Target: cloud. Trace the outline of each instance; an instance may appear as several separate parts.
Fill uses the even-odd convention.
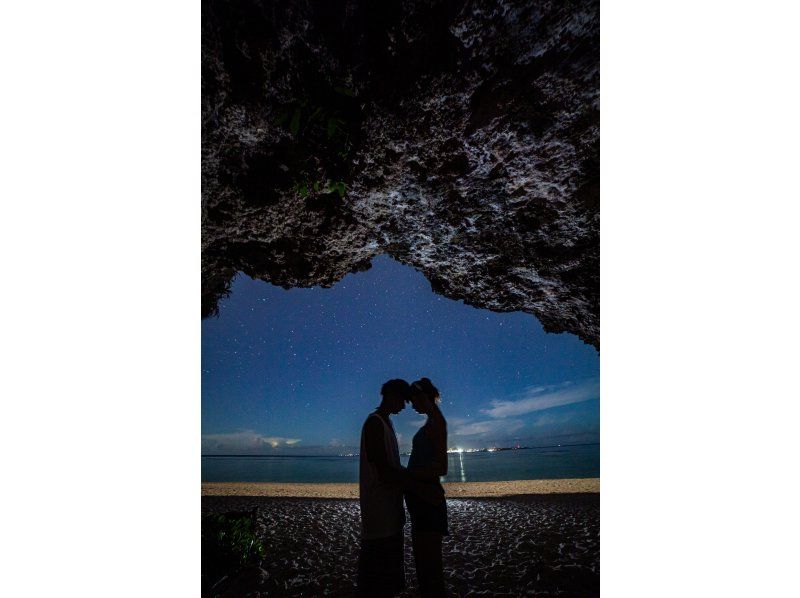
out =
[[[530,388],[523,393],[523,398],[515,400],[491,400],[491,408],[480,411],[494,418],[501,418],[512,417],[565,405],[591,400],[599,398],[599,382],[596,378],[575,384],[569,382],[556,386],[542,386]]]
[[[489,420],[485,421],[478,421],[456,426],[452,433],[456,436],[487,435],[510,434],[520,429],[525,423],[520,420]]]
[[[532,425],[534,427],[543,427],[557,425],[562,425],[572,420],[574,415],[570,414],[555,415],[551,414],[544,414],[535,420]]]
[[[302,439],[273,436],[265,436],[252,430],[241,430],[233,433],[213,434],[202,435],[201,443],[202,453],[253,453],[267,450],[291,447],[299,443]]]

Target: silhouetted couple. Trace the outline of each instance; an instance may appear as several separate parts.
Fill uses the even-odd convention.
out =
[[[381,388],[382,401],[379,407],[369,415],[362,428],[360,455],[360,501],[362,525],[362,540],[359,560],[357,597],[380,597],[393,596],[405,589],[403,528],[406,519],[403,504],[404,496],[411,519],[412,545],[420,593],[423,598],[445,596],[445,588],[442,560],[442,537],[448,534],[446,505],[443,488],[438,478],[447,474],[447,439],[446,422],[439,408],[439,392],[429,379],[423,378],[409,385],[406,381],[398,379],[388,381]],[[411,455],[407,467],[401,466],[396,435],[390,419],[404,409],[408,401],[417,413],[427,415],[427,421],[414,436]]]

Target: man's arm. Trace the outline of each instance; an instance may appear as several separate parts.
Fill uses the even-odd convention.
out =
[[[366,456],[368,461],[375,465],[380,481],[387,483],[399,483],[400,480],[398,471],[389,464],[385,448],[384,435],[384,424],[374,417],[370,417],[367,421],[365,429],[365,434]]]

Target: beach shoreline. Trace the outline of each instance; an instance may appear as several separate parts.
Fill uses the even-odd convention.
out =
[[[527,480],[480,482],[452,482],[443,484],[447,498],[486,498],[531,495],[600,493],[600,478],[576,478],[572,479]],[[201,486],[201,496],[238,496],[261,497],[358,499],[358,483],[286,483],[264,482],[203,482]]]

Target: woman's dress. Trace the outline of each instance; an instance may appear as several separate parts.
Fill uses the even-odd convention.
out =
[[[406,504],[411,518],[412,532],[433,532],[448,535],[446,503],[443,498],[440,503],[434,504],[421,498],[413,492],[406,492],[405,496]],[[412,444],[412,451],[408,464],[408,469],[412,470],[416,467],[429,467],[434,465],[436,460],[436,449],[433,436],[434,432],[429,420],[414,436]],[[443,496],[443,490],[438,477],[422,482],[426,484],[439,486],[439,496]],[[430,495],[435,495],[434,488]]]

